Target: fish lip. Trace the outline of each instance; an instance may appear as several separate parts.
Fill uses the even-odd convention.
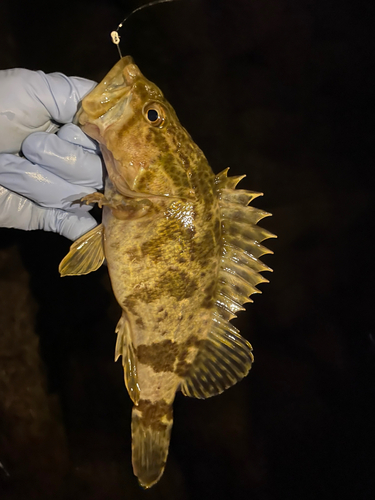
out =
[[[126,56],[118,61],[118,62],[106,76],[88,95],[84,97],[81,103],[80,108],[75,118],[75,122],[83,126],[88,122],[95,122],[115,109],[118,104],[122,102],[122,106],[126,105],[131,93],[131,89],[137,79],[143,75],[135,64],[131,56]]]
[[[83,100],[79,109],[74,118],[74,123],[83,127],[88,123],[94,123],[98,126],[101,120],[104,116],[108,116],[112,112],[120,105],[125,108],[129,103],[131,99],[131,86],[118,86],[118,92],[111,90],[111,96],[110,100],[106,95],[101,102],[99,103],[103,105],[103,112],[97,116],[93,119],[90,115],[90,111],[86,108],[84,100]],[[112,101],[114,103],[110,106],[105,108],[105,104]]]

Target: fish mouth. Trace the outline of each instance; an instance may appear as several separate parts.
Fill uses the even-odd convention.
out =
[[[135,80],[141,76],[141,72],[135,64],[131,56],[126,56],[121,59],[110,71],[105,77],[82,101],[81,108],[77,114],[77,120],[80,125],[84,126],[88,123],[97,122],[98,127],[101,128],[101,121],[103,122],[103,127],[107,128],[111,122],[111,117],[108,113],[118,105],[121,104],[121,109],[127,106],[131,88]],[[105,115],[105,121],[100,119]]]
[[[135,79],[142,75],[130,55],[122,58],[96,87],[83,99],[81,107],[76,118],[83,131],[90,137],[97,141],[100,145],[109,176],[120,192],[125,196],[132,196],[132,191],[124,178],[120,175],[121,167],[116,160],[111,152],[106,145],[106,132],[120,120],[125,122],[132,117],[133,112],[130,104],[132,97],[131,90]]]

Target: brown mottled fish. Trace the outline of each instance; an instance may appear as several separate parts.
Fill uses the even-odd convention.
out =
[[[98,86],[83,100],[79,120],[84,132],[99,142],[108,173],[104,194],[95,193],[84,198],[85,202],[96,202],[103,207],[103,223],[76,241],[60,265],[61,276],[86,274],[99,268],[106,258],[115,296],[123,311],[117,327],[116,361],[122,355],[125,383],[134,405],[132,415],[132,459],[134,472],[143,487],[149,488],[161,478],[166,462],[173,420],[172,406],[177,390],[190,397],[205,398],[219,394],[246,376],[253,362],[252,347],[229,322],[257,290],[256,285],[268,281],[259,273],[270,269],[259,260],[259,256],[271,252],[259,243],[274,235],[256,225],[259,220],[270,214],[246,205],[262,193],[234,189],[242,177],[227,177],[227,169],[215,176],[204,155],[180,123],[173,109],[157,86],[144,77],[130,56],[121,59]]]

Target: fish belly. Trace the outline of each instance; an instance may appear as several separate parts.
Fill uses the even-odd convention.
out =
[[[211,312],[209,308],[203,306],[206,294],[198,279],[197,264],[191,260],[193,249],[186,237],[172,222],[169,226],[174,234],[166,234],[166,222],[163,217],[128,221],[121,221],[112,216],[109,209],[105,209],[104,219],[105,237],[105,253],[114,293],[123,311],[124,337],[119,344],[126,347],[122,352],[126,383],[130,395],[135,403],[132,414],[132,453],[133,469],[141,485],[146,488],[156,483],[162,474],[166,463],[173,420],[172,406],[175,395],[185,375],[191,366],[208,329]],[[133,376],[125,374],[133,362]],[[133,388],[137,391],[137,396],[131,395]]]

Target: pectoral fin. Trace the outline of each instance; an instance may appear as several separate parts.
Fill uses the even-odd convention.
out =
[[[115,363],[121,355],[122,357],[122,363],[124,371],[124,376],[125,384],[131,399],[137,406],[140,395],[138,381],[136,357],[131,337],[131,333],[129,324],[123,312],[123,314],[116,327],[117,339],[115,351]]]
[[[62,276],[84,275],[97,270],[101,266],[105,259],[103,245],[103,225],[101,224],[91,230],[73,243],[68,254],[64,257],[59,266],[59,271]]]

